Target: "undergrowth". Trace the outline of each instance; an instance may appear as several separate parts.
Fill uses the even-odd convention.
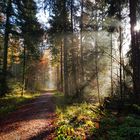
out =
[[[55,98],[57,106],[56,111],[58,117],[56,125],[57,125],[56,134],[55,140],[139,140],[140,138],[140,120],[139,116],[133,115],[134,114],[120,115],[118,116],[114,115],[110,112],[105,110],[101,111],[98,106],[98,105],[93,104],[84,102],[82,103],[72,102],[72,98],[65,98],[62,93],[58,94],[55,94]]]
[[[98,140],[140,140],[140,117],[135,115],[130,114],[126,116],[118,116],[120,117],[111,116],[111,115],[106,118],[102,118],[100,122],[100,127],[99,129],[95,129],[92,136],[93,137]]]
[[[81,103],[75,103],[74,101],[73,103],[71,98],[67,98],[67,99],[62,95],[64,94],[57,94],[55,95],[57,99],[56,102],[57,105],[56,112],[58,116],[57,123],[56,122],[57,127],[56,132],[56,136],[55,140],[83,140],[92,135],[94,129],[98,128],[98,121],[100,117],[101,113],[102,112],[98,109],[97,105],[93,105],[85,102]]]

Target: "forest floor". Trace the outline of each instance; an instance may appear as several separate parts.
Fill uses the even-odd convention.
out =
[[[99,104],[93,103],[88,103],[82,100],[82,102],[77,101],[71,102],[71,98],[65,98],[63,94],[58,92],[48,92],[40,94],[40,96],[25,103],[19,106],[15,112],[11,113],[6,117],[1,119],[0,124],[0,140],[94,140],[92,139],[99,140],[129,140],[133,139],[135,140],[139,140],[140,136],[140,116],[132,113],[128,114],[122,112],[122,114],[116,114],[115,110],[110,111],[105,109],[101,110],[98,105]]]
[[[53,97],[53,93],[47,92],[49,93],[44,93],[39,96],[38,98],[34,99],[29,103],[27,103],[23,105],[16,111],[12,113],[0,121],[0,140],[43,140],[43,139],[47,140],[52,139],[51,136],[51,135],[54,131],[55,130],[54,125],[56,117],[55,112],[55,106],[52,99]]]

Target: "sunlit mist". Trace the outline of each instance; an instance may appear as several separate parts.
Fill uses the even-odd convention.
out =
[[[140,31],[140,24],[138,22],[134,28],[135,31]]]

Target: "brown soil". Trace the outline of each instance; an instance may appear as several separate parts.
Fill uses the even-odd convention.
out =
[[[56,116],[54,112],[55,108],[55,106],[52,100],[52,94],[54,93],[45,93],[41,95],[41,96],[29,103],[24,105],[21,107],[16,111],[12,113],[7,117],[1,121],[0,122],[0,140],[53,140],[53,137],[55,128],[55,124]]]

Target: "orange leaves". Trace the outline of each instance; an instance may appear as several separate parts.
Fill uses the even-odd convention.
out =
[[[98,129],[100,128],[100,126],[99,122],[95,122],[95,128]]]

